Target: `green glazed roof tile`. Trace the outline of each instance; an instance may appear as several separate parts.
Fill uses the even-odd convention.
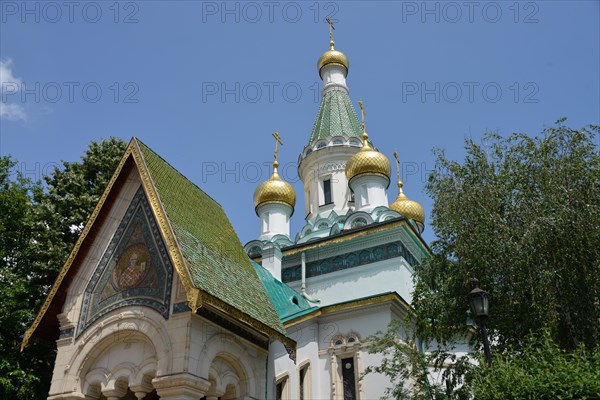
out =
[[[279,332],[285,334],[285,330],[262,284],[226,214],[220,205],[148,147],[136,139],[163,207],[179,244],[193,282],[196,287],[220,299],[233,307]]]
[[[341,89],[334,89],[327,92],[322,98],[314,125],[310,136],[309,145],[314,145],[317,141],[329,136],[341,136],[361,138],[362,132],[361,124],[347,92]]]
[[[307,310],[312,310],[317,308],[310,305],[301,295],[284,283],[273,277],[270,272],[254,261],[251,262],[255,269],[257,274],[277,312],[281,321],[285,322],[290,317]]]

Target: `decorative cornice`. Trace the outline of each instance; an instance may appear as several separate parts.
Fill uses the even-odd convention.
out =
[[[403,258],[413,268],[418,265],[418,261],[400,240],[393,241],[373,246],[365,247],[353,246],[352,251],[324,256],[319,255],[318,259],[306,263],[306,278],[310,278],[325,275],[331,273],[357,268],[383,261],[398,258]],[[283,267],[281,272],[282,282],[287,283],[300,281],[301,277],[301,263]]]
[[[414,311],[410,305],[398,294],[394,292],[346,302],[323,307],[311,312],[289,320],[284,323],[286,330],[290,328],[317,317],[344,311],[353,310],[373,305],[396,301],[408,314],[414,314]]]
[[[304,244],[292,246],[282,249],[284,257],[287,257],[295,254],[314,249],[327,247],[333,244],[343,243],[353,239],[367,235],[392,229],[407,224],[406,220],[402,219],[394,221],[368,225],[354,232],[348,231],[344,231],[333,237],[324,238],[316,242],[308,242]]]
[[[171,395],[179,397],[180,396],[190,396],[193,398],[199,398],[205,395],[210,388],[211,384],[207,379],[188,373],[182,373],[178,374],[157,377],[152,380],[153,386],[161,397],[168,397]]]
[[[320,172],[331,171],[340,171],[340,170],[344,171],[345,169],[346,163],[344,162],[340,162],[336,163],[327,163],[318,167],[318,171]]]

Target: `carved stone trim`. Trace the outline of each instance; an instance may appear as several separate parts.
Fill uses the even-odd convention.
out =
[[[195,398],[200,398],[204,396],[210,388],[211,384],[208,380],[189,373],[178,373],[178,374],[163,376],[155,378],[151,381],[161,399],[172,400]]]
[[[338,171],[344,171],[345,169],[346,163],[342,162],[334,163],[332,162],[324,164],[318,166],[318,172],[322,172],[331,171],[329,172]]]

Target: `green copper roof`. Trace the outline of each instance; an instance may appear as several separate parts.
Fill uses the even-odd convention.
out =
[[[240,311],[281,333],[286,334],[277,313],[247,256],[240,241],[222,207],[199,188],[191,182],[148,147],[136,139],[160,199],[181,249],[194,285],[199,289],[216,297]]]
[[[251,261],[264,287],[266,292],[274,306],[282,322],[296,316],[309,310],[317,309],[319,307],[312,307],[301,295],[284,283],[273,277],[270,272],[254,261]]]
[[[328,136],[341,136],[361,138],[362,132],[361,124],[347,92],[342,89],[334,89],[327,92],[322,98],[315,123],[310,136],[309,145],[313,145],[316,142]]]

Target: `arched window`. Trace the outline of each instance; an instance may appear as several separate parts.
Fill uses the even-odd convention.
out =
[[[361,217],[360,218],[356,218],[351,224],[351,228],[355,228],[367,225],[367,221],[365,218]]]

